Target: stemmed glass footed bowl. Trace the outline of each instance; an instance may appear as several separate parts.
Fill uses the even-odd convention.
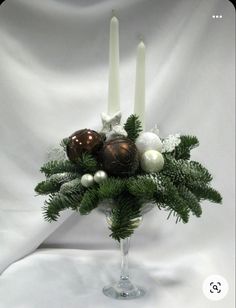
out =
[[[121,264],[120,279],[116,282],[103,288],[103,293],[107,296],[116,299],[125,300],[138,298],[144,296],[146,292],[144,288],[135,284],[130,280],[128,262],[128,257],[130,245],[130,237],[120,240]],[[115,205],[114,201],[110,200],[108,202],[99,205],[98,209],[106,215],[106,220],[109,226],[111,225],[111,215],[112,209]],[[141,224],[144,214],[150,211],[154,206],[151,202],[147,204],[143,204],[140,211],[140,216],[132,220],[135,226],[136,228]]]

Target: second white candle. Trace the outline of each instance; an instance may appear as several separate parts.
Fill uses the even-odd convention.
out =
[[[138,46],[137,49],[136,71],[135,90],[135,95],[134,112],[139,118],[141,122],[143,130],[144,128],[145,130],[145,55],[146,49],[145,44],[141,41]]]

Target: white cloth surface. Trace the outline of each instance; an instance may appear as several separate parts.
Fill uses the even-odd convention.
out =
[[[233,300],[234,281],[233,276],[234,254],[235,179],[234,150],[235,142],[234,123],[234,52],[234,7],[227,1],[175,0],[85,0],[8,0],[0,8],[0,160],[1,164],[0,189],[0,271],[6,269],[0,277],[0,308],[95,307],[158,307],[162,308],[181,307],[234,307]],[[147,48],[147,108],[146,117],[147,129],[151,129],[157,122],[162,137],[175,132],[195,134],[200,138],[200,146],[193,154],[193,158],[205,164],[214,176],[214,186],[223,194],[223,205],[210,205],[207,201],[203,205],[202,219],[191,218],[189,225],[175,224],[173,219],[166,221],[166,214],[155,209],[145,217],[144,221],[133,237],[131,252],[131,267],[136,280],[150,289],[149,294],[142,299],[126,303],[113,301],[101,295],[101,288],[118,275],[119,252],[110,251],[117,245],[108,237],[109,232],[102,216],[96,212],[83,218],[66,210],[58,222],[51,224],[44,222],[41,213],[43,198],[34,196],[33,188],[42,177],[38,170],[45,160],[48,149],[57,145],[61,139],[79,128],[100,129],[100,113],[107,110],[108,51],[109,23],[112,9],[115,9],[120,20],[120,50],[121,100],[123,120],[133,111],[136,44],[140,35],[144,38]],[[210,274],[221,274],[228,280],[230,287],[227,297],[219,302],[211,302],[205,298],[201,290],[203,280]],[[48,249],[41,249],[6,268],[13,262],[34,251],[41,244]],[[222,19],[212,19],[213,14],[222,14]]]

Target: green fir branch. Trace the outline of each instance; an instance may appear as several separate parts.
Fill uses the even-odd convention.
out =
[[[168,154],[163,156],[165,156],[165,162],[163,170],[160,172],[164,175],[169,177],[176,185],[181,184],[191,183],[197,181],[195,182],[209,183],[212,179],[212,177],[208,170],[199,163],[194,161],[189,161],[180,159],[178,160],[174,159],[173,157]]]
[[[140,213],[140,207],[139,203],[136,198],[127,194],[120,196],[116,201],[118,206],[114,208],[111,213],[111,226],[108,228],[113,232],[109,235],[116,240],[119,241],[132,235],[134,231],[138,226],[138,222],[141,214]]]
[[[61,141],[60,145],[64,150],[66,153],[67,146],[69,142],[70,138],[67,137],[65,138]]]
[[[39,194],[51,194],[59,191],[60,188],[63,183],[70,181],[74,179],[78,176],[76,173],[57,173],[59,174],[54,174],[48,178],[48,179],[37,184],[37,185],[35,188],[35,192],[37,192]]]
[[[73,163],[67,160],[57,160],[53,161],[50,161],[46,163],[41,167],[40,171],[45,174],[46,177],[48,177],[54,174],[66,172],[78,172],[78,167]]]
[[[91,211],[97,207],[99,200],[98,192],[96,187],[92,187],[94,188],[89,188],[84,194],[80,204],[79,210],[80,214],[85,215],[89,214]]]
[[[86,153],[82,153],[81,157],[79,157],[76,163],[78,169],[81,174],[89,173],[93,173],[100,169],[99,168],[99,167],[96,159],[90,154]]]
[[[219,192],[208,185],[204,185],[201,183],[189,183],[187,186],[191,191],[200,201],[207,200],[212,201],[210,202],[221,204],[222,202],[222,197]]]
[[[80,178],[75,178],[77,179],[74,179],[61,185],[60,189],[60,193],[64,194],[65,195],[70,195],[74,193],[83,193],[85,189],[82,185],[81,182]]]
[[[126,122],[124,126],[124,128],[126,131],[128,135],[128,138],[135,142],[135,141],[138,137],[141,131],[142,131],[142,127],[141,122],[138,117],[137,115],[130,115]]]
[[[183,135],[179,137],[181,141],[180,143],[175,149],[173,153],[176,160],[177,159],[190,159],[190,151],[198,146],[199,146],[199,142],[197,138],[197,137],[189,135]]]
[[[77,210],[79,206],[82,196],[78,193],[73,193],[69,195],[65,195],[61,193],[57,193],[54,195],[50,195],[48,200],[44,202],[46,203],[45,204],[43,208],[43,213],[44,219],[50,222],[55,221],[59,218],[61,210],[62,211],[70,208],[73,210]]]
[[[98,192],[100,200],[107,199],[113,199],[117,197],[123,193],[125,191],[126,187],[126,180],[112,177],[109,177],[108,179],[99,185]]]
[[[200,217],[202,213],[202,210],[197,198],[188,188],[184,186],[179,186],[178,189],[180,196],[185,200],[186,204],[192,212],[196,217]]]
[[[150,201],[154,198],[153,197],[157,190],[157,186],[155,182],[149,177],[151,176],[140,176],[136,178],[131,178],[128,180],[127,187],[129,192],[134,196],[143,201]]]
[[[189,219],[189,209],[185,201],[181,196],[177,188],[174,184],[169,178],[162,175],[160,178],[161,184],[159,184],[155,198],[157,205],[169,211],[177,216],[177,223],[180,219],[181,220],[185,223],[187,223]]]

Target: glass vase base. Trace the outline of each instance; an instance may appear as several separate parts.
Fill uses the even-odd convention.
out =
[[[133,299],[138,298],[144,296],[146,292],[145,291],[144,289],[131,283],[131,281],[130,280],[126,278],[127,279],[120,279],[120,281],[114,285],[106,286],[103,289],[103,293],[107,296],[115,299],[124,300]]]

